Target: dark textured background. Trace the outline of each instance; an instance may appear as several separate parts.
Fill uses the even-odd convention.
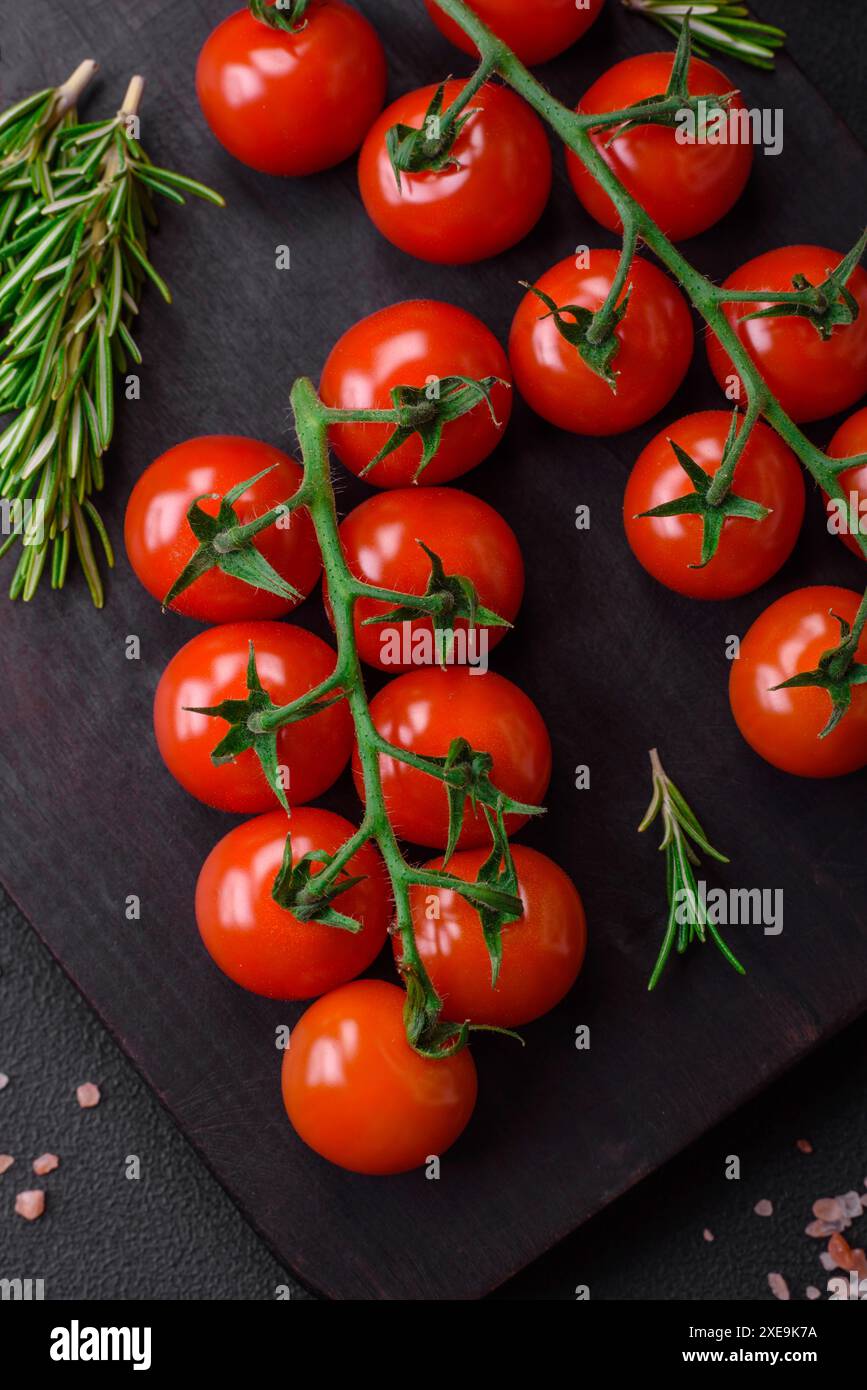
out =
[[[271,1298],[277,1285],[291,1283],[188,1147],[13,908],[3,909],[0,957],[0,1066],[13,1080],[0,1097],[0,1150],[18,1155],[16,1167],[0,1180],[0,1273],[45,1277],[50,1297]],[[577,1283],[588,1283],[594,1298],[714,1298],[763,1296],[768,1269],[783,1270],[796,1292],[809,1282],[820,1282],[815,1246],[801,1235],[813,1197],[861,1185],[867,1173],[867,1118],[863,1101],[867,1079],[867,1028],[863,1022],[742,1112],[503,1290],[504,1297],[570,1298]],[[852,27],[863,20],[847,5],[764,1],[762,14],[789,27],[791,53],[863,142],[867,142],[867,106]],[[63,1166],[44,1183],[50,1192],[50,1215],[30,1227],[10,1215],[15,1190],[24,1185],[28,1160],[46,1148],[60,1153]],[[94,1112],[79,1113],[71,1092],[85,1078],[100,1081],[105,1103]],[[724,1156],[733,1152],[743,1159],[743,1180],[730,1184],[723,1179]],[[121,1170],[128,1153],[143,1157],[142,1181],[127,1182]],[[766,1195],[775,1201],[775,1218],[763,1221],[751,1214],[754,1201]],[[15,57],[0,31],[1,75],[14,72]],[[102,11],[108,29],[113,6],[91,0],[82,8],[90,19]],[[809,1136],[817,1151],[809,1158],[794,1151],[794,1140]],[[701,1240],[704,1225],[717,1234],[712,1246]],[[14,0],[19,15],[39,7]]]

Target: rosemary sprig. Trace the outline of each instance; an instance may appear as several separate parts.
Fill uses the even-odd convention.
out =
[[[659,847],[666,854],[666,889],[669,911],[664,938],[648,984],[648,990],[654,990],[675,943],[678,954],[683,954],[692,940],[706,941],[709,934],[722,954],[739,974],[744,974],[745,970],[726,944],[708,915],[703,895],[698,890],[694,870],[700,861],[694,845],[719,862],[728,863],[728,859],[710,845],[700,824],[680,792],[667,776],[662,766],[657,750],[650,751],[653,782],[653,795],[647,811],[638,829],[641,833],[648,828],[661,812],[663,824],[663,838]]]
[[[678,37],[688,17],[693,39],[693,50],[698,56],[707,57],[712,50],[736,57],[748,65],[765,70],[773,70],[776,52],[786,41],[786,31],[751,18],[748,6],[732,0],[716,0],[706,3],[683,3],[678,0],[621,0],[626,9],[643,15]]]
[[[104,485],[102,458],[111,441],[114,423],[114,374],[142,361],[131,330],[145,281],[151,280],[168,303],[172,295],[148,257],[148,227],[156,226],[153,193],[183,204],[185,193],[222,205],[222,197],[194,180],[154,165],[137,140],[137,116],[144,80],[133,77],[119,112],[110,119],[79,124],[64,107],[58,122],[56,95],[39,94],[0,117],[0,139],[9,134],[8,163],[0,172],[5,220],[0,252],[0,412],[14,416],[0,434],[0,501],[4,534],[0,556],[20,542],[20,554],[10,588],[10,597],[32,598],[47,565],[53,589],[64,585],[72,548],[77,552],[94,605],[101,608],[104,595],[96,551],[100,547],[109,566],[113,564],[112,546],[90,496]],[[28,194],[8,214],[9,196]],[[2,183],[7,167],[16,171]]]

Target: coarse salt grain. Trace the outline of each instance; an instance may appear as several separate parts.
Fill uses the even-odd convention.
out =
[[[9,1076],[4,1073],[0,1072],[0,1090],[5,1089],[8,1085],[10,1080]],[[865,1186],[867,1186],[867,1180],[865,1180]]]
[[[77,1087],[76,1094],[79,1106],[82,1108],[93,1108],[99,1104],[101,1097],[99,1088],[93,1083],[83,1083]]]
[[[817,1219],[839,1225],[845,1220],[846,1214],[837,1198],[821,1198],[814,1202],[812,1209],[814,1215]]]
[[[839,1196],[838,1200],[847,1216],[854,1219],[860,1216],[861,1212],[861,1202],[860,1195],[853,1190]]]
[[[13,1164],[15,1160],[13,1156],[9,1154],[0,1154],[0,1175],[6,1172]]]
[[[830,1256],[826,1250],[820,1251],[819,1260],[823,1267],[827,1271],[832,1271],[837,1268],[836,1261]]]
[[[53,1171],[59,1166],[59,1158],[56,1154],[46,1153],[34,1159],[32,1166],[34,1173],[40,1176],[44,1176]]]
[[[786,1281],[780,1273],[773,1272],[768,1274],[768,1283],[771,1291],[777,1299],[784,1301],[790,1300],[790,1293]]]
[[[770,1217],[773,1213],[773,1203],[767,1199],[762,1199],[755,1204],[754,1209],[755,1214],[761,1217]]]
[[[837,1224],[819,1220],[814,1220],[805,1227],[805,1233],[808,1237],[824,1239],[828,1237],[840,1228]]]
[[[712,1231],[707,1228],[705,1228],[703,1232],[703,1239],[709,1243],[714,1241],[715,1237]]]
[[[813,1285],[807,1287],[805,1291],[807,1299],[812,1301],[821,1298],[821,1291]]]
[[[40,1190],[28,1190],[17,1193],[15,1204],[15,1213],[29,1221],[35,1220],[42,1216],[45,1208],[45,1193]]]
[[[813,1151],[813,1147],[809,1140],[803,1139],[798,1139],[796,1146],[803,1154],[811,1154]]]

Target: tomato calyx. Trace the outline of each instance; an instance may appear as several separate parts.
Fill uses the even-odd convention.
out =
[[[440,445],[444,426],[470,412],[483,401],[487,404],[494,426],[499,427],[491,396],[494,386],[501,385],[509,389],[509,383],[495,376],[476,379],[456,375],[437,379],[423,387],[400,385],[393,388],[390,393],[393,406],[398,418],[394,429],[382,448],[358,475],[364,478],[380,462],[398,449],[415,434],[422,442],[422,458],[412,478],[416,484],[422,473],[435,456]]]
[[[453,148],[464,127],[481,108],[463,109],[462,94],[443,114],[442,110],[446,83],[442,82],[436,90],[426,110],[421,127],[415,127],[400,123],[390,127],[386,134],[386,148],[398,188],[401,189],[401,175],[425,171],[440,172],[447,168],[460,169],[460,161],[453,155]]]
[[[638,514],[636,519],[692,515],[698,516],[702,523],[702,543],[700,561],[690,564],[689,568],[704,568],[716,555],[726,517],[761,521],[771,514],[771,509],[753,500],[739,496],[730,490],[736,464],[744,448],[751,429],[751,419],[747,420],[739,435],[737,429],[739,414],[734,410],[729,432],[718,469],[713,475],[709,474],[674,440],[669,437],[668,442],[693,487],[693,491]]]
[[[224,494],[206,493],[194,499],[186,513],[188,523],[199,545],[162,600],[163,611],[169,608],[177,597],[211,569],[217,568],[227,575],[255,588],[266,590],[285,600],[297,602],[304,597],[296,588],[283,579],[253,543],[254,536],[292,512],[301,500],[301,490],[292,498],[245,525],[240,524],[234,505],[246,491],[274,470],[276,463],[233,487]],[[219,499],[220,505],[216,517],[206,513],[199,504],[206,499]]]
[[[619,349],[619,342],[615,330],[626,314],[631,292],[628,288],[621,302],[615,306],[605,306],[605,329],[601,334],[598,330],[600,320],[597,313],[581,306],[568,304],[560,306],[545,292],[528,282],[520,281],[521,286],[533,293],[546,307],[549,313],[539,316],[543,318],[553,317],[558,332],[579,354],[586,366],[606,382],[615,395],[617,390],[617,375],[611,365]]]
[[[270,5],[264,0],[248,0],[248,8],[253,18],[271,28],[293,34],[305,28],[308,22],[305,13],[309,6],[311,0],[276,0],[275,4]]]
[[[496,813],[532,816],[543,814],[544,808],[519,802],[506,795],[491,782],[490,777],[494,761],[489,753],[474,749],[466,739],[460,736],[453,739],[445,756],[407,757],[406,750],[391,749],[393,753],[441,780],[446,788],[449,811],[449,829],[443,864],[447,864],[455,850],[463,825],[467,802],[475,810],[481,804],[490,823],[489,809]]]
[[[314,922],[355,933],[361,931],[362,925],[358,920],[337,911],[332,906],[333,900],[364,880],[364,875],[339,877],[331,883],[328,867],[338,862],[338,856],[319,850],[308,851],[293,865],[291,833],[286,836],[282,863],[274,882],[271,895],[274,901],[302,922]],[[314,872],[313,864],[324,866]]]
[[[429,558],[431,568],[424,594],[419,596],[408,594],[402,595],[402,602],[388,612],[363,619],[363,626],[400,623],[422,617],[430,617],[437,637],[441,634],[446,638],[443,648],[443,664],[447,663],[451,655],[455,638],[454,622],[459,619],[466,620],[471,630],[481,626],[512,627],[508,621],[479,603],[477,589],[467,576],[446,574],[441,557],[418,538],[417,543]]]
[[[654,989],[669,958],[673,945],[681,955],[695,938],[704,944],[710,936],[725,959],[741,975],[747,973],[719,933],[696,882],[694,869],[700,862],[695,846],[720,863],[729,863],[728,858],[711,846],[700,823],[680,792],[664,771],[656,748],[650,751],[653,789],[651,802],[638,828],[639,833],[645,831],[662,814],[663,837],[658,849],[666,855],[666,893],[669,910],[663,941],[648,983],[648,992]]]
[[[230,726],[229,730],[212,750],[211,761],[216,766],[232,761],[249,749],[253,749],[269,784],[288,814],[290,810],[281,768],[277,756],[277,732],[284,725],[300,721],[320,712],[344,698],[343,691],[325,699],[327,691],[333,687],[333,677],[286,706],[277,707],[261,683],[256,666],[254,643],[250,641],[246,679],[248,694],[246,699],[227,699],[212,707],[185,707],[193,712],[225,720]]]
[[[828,650],[820,657],[818,665],[814,670],[799,673],[771,689],[776,690],[792,688],[816,687],[827,691],[831,704],[830,717],[818,737],[823,740],[838,726],[850,707],[853,686],[867,684],[867,665],[854,660],[867,617],[867,592],[865,592],[853,623],[836,614],[831,613],[840,628],[841,640],[837,646]]]
[[[741,316],[740,322],[758,319],[795,316],[807,319],[814,327],[823,341],[829,340],[837,328],[850,326],[859,317],[859,304],[848,287],[848,282],[867,248],[867,229],[851,250],[834,269],[827,269],[826,280],[814,286],[804,274],[798,273],[792,277],[793,291],[765,308]],[[768,292],[767,298],[775,299],[773,292]]]

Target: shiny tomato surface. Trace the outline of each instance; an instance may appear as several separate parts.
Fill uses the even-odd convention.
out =
[[[278,803],[252,747],[230,761],[214,767],[210,754],[230,729],[223,719],[194,712],[194,708],[212,707],[228,699],[241,700],[247,696],[246,675],[250,642],[254,646],[259,679],[276,706],[287,704],[322,682],[334,669],[337,655],[329,645],[307,630],[282,622],[245,622],[217,626],[204,630],[181,648],[167,665],[157,687],[154,704],[154,728],[159,750],[170,772],[184,788],[199,799],[219,809],[248,814],[272,809]],[[304,720],[284,726],[277,733],[277,754],[290,804],[299,805],[324,793],[340,775],[350,755],[354,730],[347,706],[342,701]]]
[[[491,389],[491,410],[484,400],[460,417],[444,424],[437,452],[416,479],[422,488],[448,482],[471,469],[490,454],[502,436],[512,409],[511,372],[506,354],[493,334],[478,318],[457,306],[433,300],[408,300],[383,308],[349,327],[331,350],[321,375],[320,396],[327,406],[346,410],[393,409],[392,390],[400,385],[423,389],[452,376],[480,380],[497,378]],[[350,423],[331,426],[329,440],[339,460],[358,476],[385,445],[396,427],[389,424]],[[364,476],[376,487],[404,487],[414,483],[422,458],[422,440],[414,434]]]
[[[769,307],[772,300],[745,303],[731,302],[724,305],[725,316],[783,409],[797,422],[812,422],[851,407],[867,390],[867,273],[857,266],[847,284],[861,311],[853,324],[837,327],[826,341],[807,319],[793,316],[743,320],[743,316]],[[744,264],[723,282],[726,290],[792,292],[794,275],[802,274],[814,285],[819,285],[842,258],[839,252],[812,245],[796,245],[769,251]],[[718,339],[711,332],[707,338],[708,359],[715,378],[731,398],[746,402],[744,387]]]
[[[578,976],[586,949],[586,921],[581,899],[570,878],[547,856],[522,844],[511,847],[524,916],[502,929],[502,959],[496,987],[492,988],[491,963],[476,910],[455,890],[415,885],[410,893],[417,945],[424,965],[443,1003],[443,1015],[450,1020],[516,1028],[545,1014],[565,996]],[[448,864],[447,871],[466,881],[474,881],[488,853],[486,849],[459,851]],[[394,937],[393,944],[396,959],[400,962],[402,951],[400,937]],[[443,861],[436,858],[425,867],[440,870]]]
[[[805,777],[824,778],[846,774],[867,766],[867,685],[853,685],[850,707],[836,728],[824,738],[819,737],[832,712],[828,692],[813,686],[776,690],[772,688],[799,673],[815,670],[823,654],[839,645],[841,635],[835,614],[852,624],[861,598],[856,592],[834,586],[817,586],[797,590],[777,600],[757,618],[740,644],[740,657],[732,662],[729,693],[733,716],[744,738],[762,757],[781,770]],[[867,663],[867,632],[860,639],[856,661]]]
[[[612,128],[604,128],[592,134],[593,144],[613,173],[670,238],[678,242],[708,229],[730,210],[742,193],[750,173],[753,157],[752,143],[740,139],[737,112],[746,108],[738,95],[733,100],[725,129],[727,143],[711,143],[694,139],[681,143],[678,128],[655,125],[637,126],[617,136],[610,144]],[[627,58],[602,74],[582,97],[577,110],[583,113],[596,114],[623,110],[667,91],[673,63],[673,53],[650,53]],[[566,150],[567,171],[580,201],[595,220],[613,232],[621,229],[620,217],[610,198],[574,153]],[[698,58],[691,59],[687,87],[693,96],[719,96],[732,91],[735,85],[718,69]]]
[[[419,1056],[406,1041],[403,1014],[405,994],[398,986],[377,980],[360,980],[330,992],[311,1005],[292,1029],[290,1045],[283,1057],[282,1090],[286,1112],[299,1137],[321,1156],[348,1170],[368,1174],[393,1174],[413,1169],[444,1153],[460,1135],[472,1115],[478,1090],[475,1063],[466,1047],[451,1057],[432,1059]]]
[[[440,557],[447,576],[463,576],[473,584],[479,602],[510,624],[517,614],[524,588],[524,566],[517,539],[505,520],[489,505],[470,494],[453,488],[391,490],[372,496],[351,512],[340,525],[340,538],[351,573],[367,583],[408,594],[425,594],[431,574],[431,561],[419,543],[423,542]],[[395,604],[359,598],[354,611],[356,640],[361,659],[392,673],[419,664],[438,664],[431,618],[418,618],[407,622],[365,625],[367,619],[394,611]],[[466,656],[475,664],[502,639],[509,627],[476,627],[475,637],[466,637]],[[459,618],[445,625],[467,633],[467,620]]]
[[[297,807],[289,819],[281,809],[251,819],[234,828],[218,842],[205,861],[198,878],[195,903],[196,917],[202,941],[217,966],[236,983],[258,994],[277,999],[307,999],[339,986],[362,972],[375,959],[385,941],[390,913],[390,896],[380,855],[371,843],[362,846],[347,863],[345,877],[361,877],[361,881],[334,900],[334,909],[362,923],[357,933],[315,921],[302,921],[276,902],[271,893],[283,859],[286,836],[291,833],[292,861],[296,866],[305,854],[317,851],[333,856],[357,829],[341,816],[316,807]],[[313,861],[315,871],[325,866],[322,860]]]
[[[834,458],[846,458],[861,454],[867,454],[867,406],[856,412],[838,428],[828,448],[829,455]],[[841,472],[839,480],[858,510],[860,535],[867,538],[867,462]],[[853,553],[863,558],[863,552],[855,535],[849,529],[838,531],[844,542]],[[836,528],[840,525],[836,519],[831,524]],[[847,528],[849,523],[847,518],[845,524]]]
[[[726,517],[715,556],[700,569],[703,529],[702,518],[692,513],[652,518],[639,515],[657,506],[694,493],[694,489],[670,445],[673,439],[706,473],[713,475],[720,466],[732,419],[728,411],[705,411],[686,416],[661,430],[640,453],[628,480],[624,501],[624,523],[629,544],[637,559],[652,576],[675,591],[695,598],[722,599],[743,595],[765,583],[784,563],[795,545],[803,518],[805,493],[802,471],[795,456],[774,431],[760,422],[755,425],[737,465],[731,493],[766,506],[770,513],[761,520]]]
[[[137,480],[127,504],[124,533],[128,558],[140,582],[161,602],[199,546],[187,519],[187,510],[197,498],[202,512],[216,516],[222,496],[233,488],[269,468],[273,471],[246,490],[233,507],[239,524],[244,525],[292,498],[303,477],[301,466],[278,449],[256,440],[238,436],[214,435],[193,438],[176,445],[154,460]],[[282,617],[302,600],[286,600],[264,589],[257,589],[212,567],[172,601],[172,610],[208,623]],[[322,566],[310,514],[300,509],[260,533],[252,542],[277,573],[305,597],[314,588]]]
[[[551,154],[546,133],[538,117],[520,97],[504,86],[487,82],[473,97],[469,107],[475,112],[460,133],[451,151],[459,166],[401,174],[399,186],[386,146],[387,130],[398,124],[421,129],[437,86],[432,85],[404,95],[386,108],[367,134],[359,159],[359,181],[362,199],[372,221],[390,242],[417,258],[435,263],[464,264],[495,256],[521,240],[537,222],[547,202],[551,184]],[[444,112],[465,85],[463,79],[445,83]]]
[[[683,380],[693,352],[693,330],[690,312],[682,293],[664,273],[649,262],[636,257],[628,274],[632,290],[627,310],[615,331],[619,346],[611,366],[617,377],[616,391],[584,362],[577,349],[560,333],[545,304],[530,290],[521,301],[512,325],[508,349],[516,386],[533,410],[556,426],[581,434],[604,436],[626,431],[651,418],[667,404]],[[613,282],[619,259],[617,251],[596,249],[589,253],[589,264],[578,266],[572,257],[559,262],[539,278],[536,285],[560,307],[572,305],[595,312],[602,307]],[[568,315],[563,315],[567,323],[575,321]]]
[[[474,750],[490,754],[493,760],[491,779],[496,788],[524,804],[541,805],[551,774],[551,744],[542,716],[530,698],[512,682],[491,671],[481,675],[460,667],[416,669],[390,681],[371,702],[371,716],[380,734],[396,746],[422,756],[445,756],[453,739],[463,736]],[[416,844],[444,849],[448,839],[448,810],[446,792],[441,781],[388,755],[380,754],[380,770],[385,799],[394,828],[401,837]],[[459,846],[468,849],[489,842],[489,833],[482,809],[467,808]],[[525,823],[525,815],[511,814],[504,818],[509,835]],[[364,793],[357,748],[353,760],[353,774],[360,796]]]
[[[469,0],[470,7],[491,30],[508,45],[522,62],[530,66],[544,62],[563,52],[582,36],[593,23],[601,11],[604,0],[587,0],[580,4],[573,0],[492,0]],[[464,53],[477,54],[476,46],[460,27],[432,0],[425,0],[428,11],[440,31]]]
[[[255,19],[247,8],[238,9],[211,32],[200,53],[196,71],[196,90],[203,114],[214,135],[229,153],[255,170],[276,175],[307,175],[338,164],[357,149],[383,104],[386,80],[385,54],[374,29],[360,12],[339,0],[313,0],[296,32],[290,33]]]

